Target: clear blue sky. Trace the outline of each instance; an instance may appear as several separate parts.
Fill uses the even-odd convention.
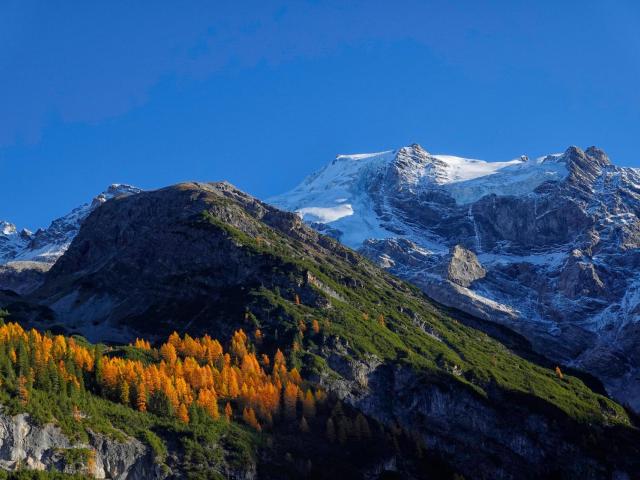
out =
[[[117,181],[151,189],[189,179],[206,181],[227,180],[260,198],[283,192],[340,153],[378,151],[417,142],[433,153],[450,153],[492,160],[561,151],[570,144],[601,146],[619,165],[640,166],[640,3],[635,1],[464,1],[452,2],[400,1],[181,2],[171,1],[101,2],[0,1],[0,217],[31,228],[42,226]]]

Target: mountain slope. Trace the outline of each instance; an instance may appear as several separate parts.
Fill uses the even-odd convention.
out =
[[[623,409],[603,396],[593,393],[580,380],[525,361],[485,334],[461,324],[426,299],[416,288],[396,279],[330,238],[319,235],[293,214],[281,212],[225,184],[200,184],[190,183],[108,201],[88,216],[70,247],[46,275],[44,284],[29,296],[3,302],[23,320],[48,328],[53,325],[21,304],[32,302],[50,309],[58,328],[82,333],[94,340],[132,340],[138,333],[155,339],[175,329],[194,334],[206,332],[223,338],[239,327],[262,330],[267,351],[282,348],[307,377],[352,407],[387,425],[397,425],[419,437],[427,447],[470,478],[534,478],[554,474],[605,479],[616,473],[637,471],[637,430]],[[305,334],[305,326],[315,318],[323,325],[321,339]]]
[[[566,152],[532,160],[525,157],[506,162],[485,162],[429,153],[417,145],[378,154],[342,156],[286,194],[270,199],[272,204],[298,213],[312,226],[335,237],[401,277],[416,284],[435,300],[482,318],[506,325],[527,337],[537,351],[559,362],[594,373],[616,398],[640,410],[640,359],[636,346],[640,338],[637,305],[640,257],[640,173],[635,169],[615,167],[601,149],[569,147]],[[461,270],[474,270],[473,275],[460,274]]]

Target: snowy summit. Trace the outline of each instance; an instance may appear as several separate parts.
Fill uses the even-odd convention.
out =
[[[533,160],[523,156],[509,161],[491,162],[448,155],[432,155],[420,146],[415,144],[400,149],[368,154],[338,155],[335,160],[316,173],[311,175],[291,191],[268,200],[278,207],[298,212],[306,222],[329,225],[341,232],[341,241],[354,248],[358,248],[364,240],[372,238],[388,238],[392,233],[383,225],[387,222],[381,212],[385,210],[385,204],[376,202],[376,197],[382,200],[386,192],[396,189],[405,190],[414,194],[439,192],[461,205],[471,203],[486,195],[493,194],[519,194],[532,192],[542,183],[550,180],[557,181],[563,179],[568,172],[561,154],[550,155]]]

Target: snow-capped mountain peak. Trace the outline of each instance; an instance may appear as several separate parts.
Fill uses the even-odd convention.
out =
[[[15,225],[11,223],[4,221],[0,221],[0,233],[3,235],[11,235],[17,233],[17,230]]]
[[[449,155],[433,155],[419,145],[413,144],[399,149],[367,154],[338,155],[336,159],[319,171],[311,175],[291,191],[268,200],[275,205],[299,213],[306,222],[326,224],[342,233],[341,241],[356,249],[366,238],[387,238],[389,230],[398,232],[387,220],[393,216],[388,199],[408,195],[442,196],[457,204],[469,204],[491,193],[518,194],[532,192],[541,184],[547,181],[560,181],[568,175],[568,168],[561,155],[551,155],[532,160],[524,156],[508,161],[492,162]],[[411,231],[406,231],[406,238],[411,238]]]

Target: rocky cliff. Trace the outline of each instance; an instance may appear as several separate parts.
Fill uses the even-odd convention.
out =
[[[338,357],[332,357],[333,366],[342,370],[350,381],[340,385],[337,391],[343,398],[370,416],[387,419],[411,431],[419,433],[427,448],[437,451],[444,451],[460,465],[475,465],[474,470],[465,470],[469,478],[509,479],[514,478],[581,478],[590,479],[607,478],[620,480],[633,478],[635,474],[624,468],[606,468],[598,458],[599,453],[589,447],[589,456],[580,445],[582,436],[589,435],[588,431],[567,433],[574,428],[559,418],[551,420],[548,416],[528,410],[526,404],[515,407],[507,400],[498,408],[451,384],[427,381],[406,368],[365,362],[344,361]],[[326,378],[327,387],[335,389],[334,381]]]
[[[98,479],[132,480],[161,479],[167,477],[154,462],[150,450],[137,440],[131,438],[125,442],[118,442],[100,434],[92,434],[88,443],[71,442],[57,427],[51,424],[38,425],[26,414],[11,416],[0,413],[0,468],[7,470],[23,468],[38,470],[56,470],[68,473],[88,474]]]

